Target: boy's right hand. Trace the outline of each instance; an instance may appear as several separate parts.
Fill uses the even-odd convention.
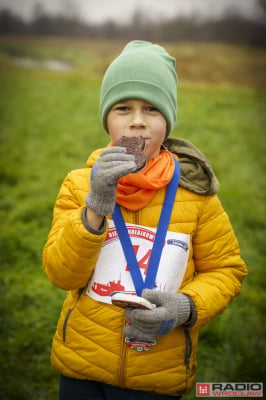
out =
[[[87,207],[91,209],[96,213],[103,216],[112,214],[114,210],[116,197],[118,179],[136,170],[135,156],[126,153],[126,149],[122,147],[114,146],[106,149],[102,152],[92,169],[90,181],[91,188],[85,200]]]

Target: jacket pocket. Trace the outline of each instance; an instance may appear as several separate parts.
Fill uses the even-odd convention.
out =
[[[77,295],[72,305],[69,309],[64,320],[63,327],[63,335],[62,333],[63,338],[63,342],[66,342],[66,338],[67,328],[69,320],[70,317],[73,311],[76,306],[78,301],[80,298],[84,288],[81,288],[77,291]]]
[[[185,338],[186,344],[185,353],[185,357],[184,361],[186,366],[187,373],[188,372],[190,371],[190,359],[192,351],[192,343],[190,335],[189,329],[184,329]]]

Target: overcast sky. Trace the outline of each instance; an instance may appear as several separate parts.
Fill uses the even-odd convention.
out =
[[[241,14],[252,16],[258,16],[257,0],[47,0],[43,1],[33,0],[0,0],[0,9],[7,8],[28,19],[32,16],[32,12],[35,4],[39,3],[46,12],[53,13],[58,13],[62,10],[73,10],[75,15],[86,21],[95,22],[101,22],[108,19],[112,19],[121,22],[130,20],[134,12],[138,9],[150,18],[170,17],[179,14],[187,15],[192,13],[198,15],[209,16],[217,16],[229,8],[233,8]]]

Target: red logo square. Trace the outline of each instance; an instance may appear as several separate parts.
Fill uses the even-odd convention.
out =
[[[196,386],[196,396],[199,397],[209,397],[210,395],[210,384],[208,383],[197,383]]]

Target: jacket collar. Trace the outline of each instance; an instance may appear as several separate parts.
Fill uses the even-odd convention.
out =
[[[217,193],[219,189],[219,182],[215,175],[210,163],[203,153],[189,141],[179,138],[167,138],[163,145],[171,152],[177,155],[180,163],[181,172],[180,185],[181,186],[197,194],[210,195]]]

